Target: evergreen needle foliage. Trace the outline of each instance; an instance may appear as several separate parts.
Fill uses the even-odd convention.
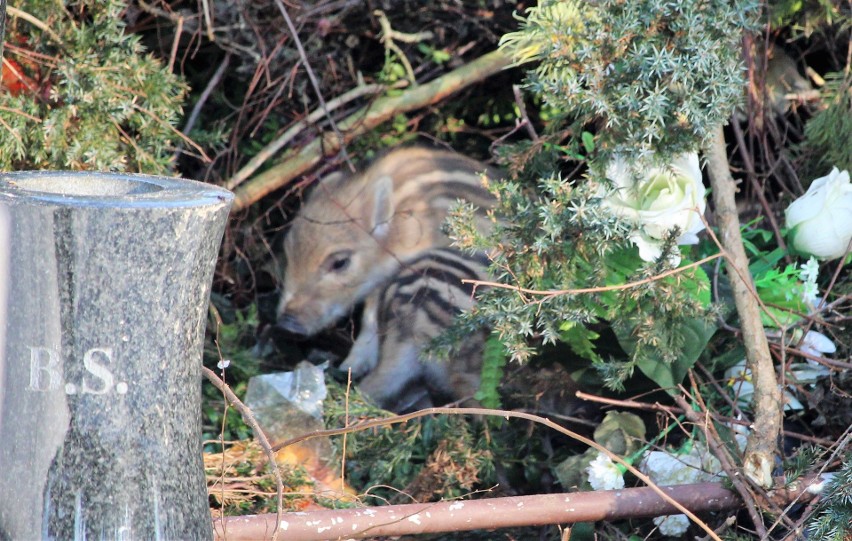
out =
[[[815,510],[808,522],[807,530],[809,539],[818,539],[824,541],[848,541],[852,536],[852,453],[848,453],[840,470],[835,473],[833,478],[825,487],[822,492],[822,496]]]
[[[450,229],[457,246],[493,252],[492,276],[512,288],[491,288],[480,295],[478,304],[460,328],[461,334],[489,324],[513,361],[527,361],[538,344],[561,342],[596,365],[607,386],[619,389],[636,367],[662,387],[675,387],[702,352],[715,328],[709,322],[709,279],[698,267],[663,279],[647,280],[671,268],[668,258],[680,250],[684,265],[690,254],[676,245],[680,233],[675,227],[663,241],[663,256],[656,262],[642,262],[628,237],[634,228],[601,204],[613,185],[606,175],[607,166],[616,156],[627,160],[636,176],[649,166],[665,167],[674,156],[699,149],[716,127],[726,121],[743,96],[743,69],[740,62],[740,40],[744,31],[753,27],[757,4],[750,0],[657,0],[585,2],[544,0],[520,17],[521,29],[505,36],[500,42],[518,63],[534,62],[525,87],[545,104],[553,117],[542,140],[502,149],[514,177],[491,186],[499,201],[498,213],[506,218],[487,239],[474,230],[470,208],[459,206],[451,218]],[[608,324],[625,354],[605,358],[597,349],[599,324]],[[549,294],[536,292],[611,286],[645,280],[641,287],[579,294],[568,292]],[[585,165],[585,177],[567,179],[561,172],[562,162],[579,158]],[[487,356],[483,373],[495,373],[500,367]],[[583,126],[594,130],[566,143],[563,136],[578,135]]]
[[[42,169],[111,170],[163,174],[170,172],[177,133],[173,127],[180,118],[187,87],[157,59],[145,53],[138,37],[126,34],[122,15],[127,3],[118,0],[100,1],[88,0],[64,4],[45,0],[32,0],[17,4],[18,8],[40,21],[49,32],[21,18],[9,18],[8,42],[16,45],[6,49],[4,54],[22,74],[20,88],[0,89],[0,170]]]
[[[849,143],[852,139],[852,74],[833,73],[826,76],[826,84],[823,89],[827,106],[808,121],[804,129],[805,140],[799,148],[800,154],[808,159],[802,176],[815,178],[823,175],[833,167],[843,170],[852,170],[852,152],[850,152]]]
[[[579,116],[600,121],[605,128],[598,133],[597,147],[603,151],[627,154],[650,150],[669,156],[697,148],[715,127],[726,121],[741,98],[744,81],[739,44],[743,29],[752,28],[757,4],[751,0],[641,0],[628,2],[613,0],[590,2],[544,0],[522,20],[522,29],[503,37],[500,44],[519,62],[538,60],[537,66],[529,73],[528,88],[555,108]]]

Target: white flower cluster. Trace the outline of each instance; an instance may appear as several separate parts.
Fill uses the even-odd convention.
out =
[[[803,283],[802,296],[802,300],[815,308],[819,303],[817,279],[819,272],[819,265],[815,257],[810,257],[808,261],[800,266],[800,271],[799,276]]]
[[[658,528],[660,533],[666,536],[673,537],[680,537],[685,533],[689,525],[689,520],[687,516],[683,514],[655,517],[653,521]]]
[[[709,451],[702,442],[694,442],[691,449],[688,453],[676,455],[661,451],[653,451],[646,454],[639,466],[639,470],[646,474],[656,485],[663,486],[715,481],[725,474],[715,472],[721,472],[721,464]],[[655,517],[653,521],[663,535],[673,537],[683,536],[689,525],[689,519],[681,513],[676,515]]]
[[[611,209],[614,214],[634,224],[635,228],[629,238],[639,249],[639,256],[646,261],[656,261],[662,256],[662,245],[667,233],[676,228],[681,232],[676,244],[683,245],[696,244],[698,240],[697,234],[705,228],[702,216],[706,207],[702,177],[697,154],[690,153],[679,156],[667,165],[644,166],[639,163],[631,164],[619,156],[609,163],[606,172],[607,178],[613,182],[615,190],[604,194],[603,205]],[[679,265],[680,257],[676,253],[670,262],[674,266]],[[652,156],[641,163],[654,163]],[[647,171],[637,172],[640,167],[647,167]]]
[[[608,490],[621,489],[625,486],[622,472],[619,468],[608,456],[603,453],[599,453],[586,469],[590,484],[594,490]]]

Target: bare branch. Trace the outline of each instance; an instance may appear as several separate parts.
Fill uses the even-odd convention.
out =
[[[342,120],[338,125],[347,143],[398,114],[422,108],[439,102],[451,95],[502,70],[510,64],[510,59],[500,51],[493,51],[434,80],[409,89],[399,95],[380,98],[370,105]],[[232,212],[239,212],[268,194],[286,185],[292,180],[310,170],[326,156],[333,156],[340,149],[336,137],[324,137],[313,141],[288,155],[282,162],[270,168],[247,182],[236,191]]]
[[[282,0],[276,0],[276,3],[285,21],[293,39],[312,86],[317,97],[321,108],[324,112],[338,140],[339,146],[339,150],[351,170],[355,171],[345,147],[346,143],[343,136],[334,119],[330,114],[320,88],[319,83],[302,44],[297,31],[290,17]]]
[[[373,95],[381,92],[385,89],[384,85],[371,84],[369,85],[360,85],[333,99],[328,101],[325,108],[318,108],[288,129],[280,136],[265,146],[244,166],[226,182],[225,187],[232,190],[241,184],[259,168],[306,129],[334,110],[354,100],[366,95]]]
[[[760,314],[753,282],[748,271],[748,261],[742,241],[735,198],[736,186],[730,172],[722,126],[718,126],[706,154],[721,242],[727,255],[728,273],[737,310],[740,320],[746,355],[754,386],[753,407],[755,418],[753,428],[749,435],[744,460],[744,469],[747,476],[760,486],[767,488],[772,484],[771,474],[777,449],[777,440],[780,433],[782,416],[780,391],[776,379],[774,368]]]
[[[718,483],[662,487],[666,500],[649,487],[631,488],[619,490],[496,498],[467,501],[451,501],[294,513],[285,513],[278,523],[274,514],[222,518],[214,522],[215,539],[233,541],[269,539],[271,530],[278,524],[286,528],[287,541],[319,541],[333,539],[359,539],[427,533],[594,521],[675,514],[679,511],[666,498],[697,511],[719,511],[737,508],[742,504],[736,495]]]
[[[15,17],[26,21],[44,32],[53,39],[56,43],[61,45],[63,43],[61,39],[47,24],[26,12],[17,8],[7,5],[6,10],[9,16]]]
[[[710,537],[716,541],[721,541],[707,524],[688,509],[668,496],[662,488],[653,483],[650,478],[623,458],[589,438],[566,428],[544,417],[524,412],[483,408],[465,408],[433,407],[406,414],[380,419],[367,420],[344,428],[336,429],[320,430],[287,440],[272,447],[276,451],[293,444],[310,439],[322,436],[337,435],[405,422],[416,418],[435,414],[488,416],[523,419],[543,425],[590,447],[609,457],[612,461],[619,464],[645,484],[659,496],[669,503],[708,533]]]

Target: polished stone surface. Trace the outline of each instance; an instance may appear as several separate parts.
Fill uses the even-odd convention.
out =
[[[35,173],[0,173],[0,534],[0,539],[210,539],[212,532],[201,453],[200,396],[202,343],[212,274],[233,194],[212,186],[185,180],[124,174],[39,172]]]

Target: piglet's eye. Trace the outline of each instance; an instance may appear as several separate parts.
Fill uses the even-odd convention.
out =
[[[328,272],[344,272],[350,265],[352,252],[347,250],[344,251],[336,252],[327,257],[322,267]]]

